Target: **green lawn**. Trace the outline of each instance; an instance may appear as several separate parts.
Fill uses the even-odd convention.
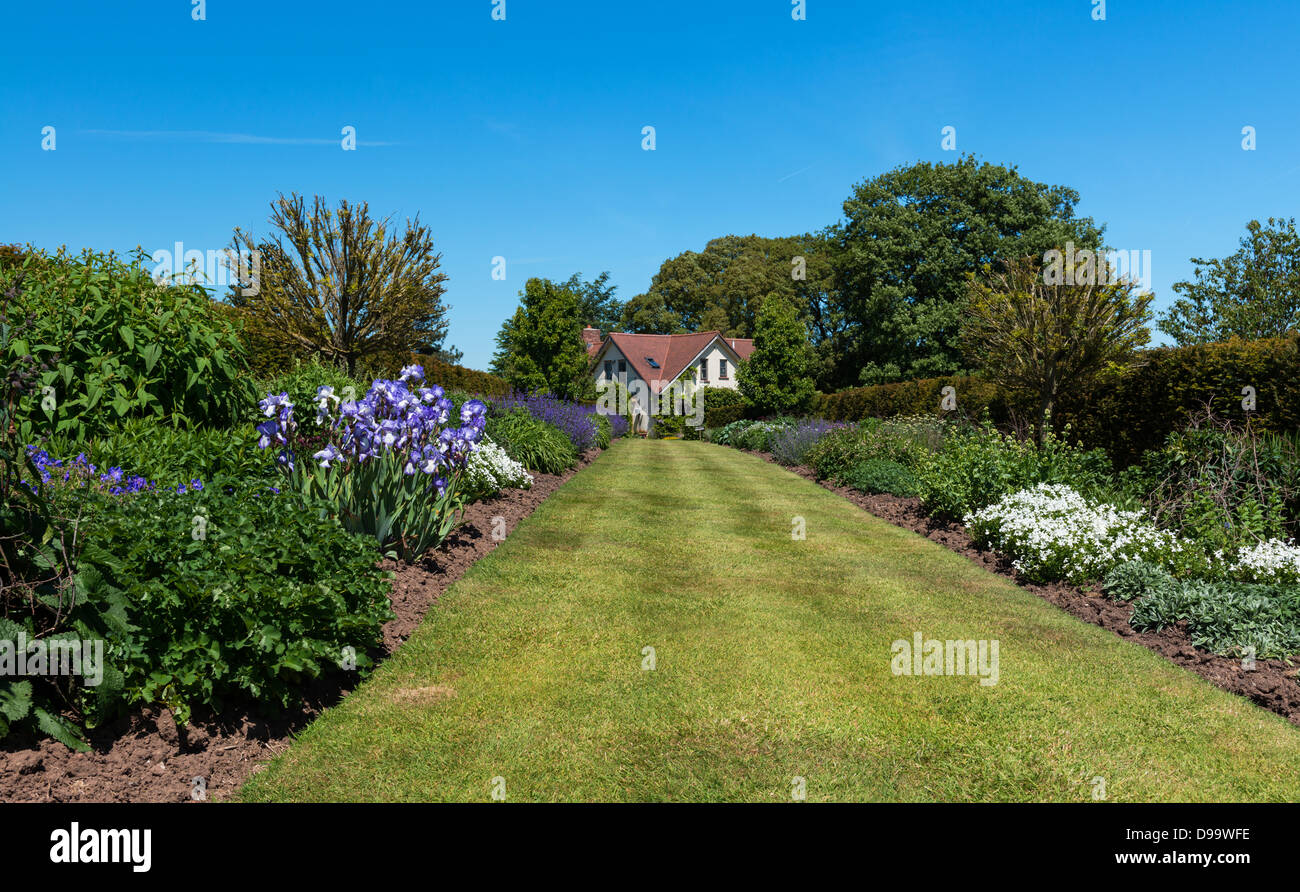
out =
[[[490,801],[494,778],[503,778],[508,801],[625,800],[791,801],[796,776],[805,779],[807,800],[1090,800],[1099,775],[1111,801],[1300,800],[1300,733],[1280,718],[1227,694],[1142,648],[1074,618],[924,538],[878,520],[813,484],[746,453],[691,441],[621,442],[562,488],[447,593],[410,640],[359,689],[313,724],[292,747],[243,788],[244,800]],[[1000,646],[999,684],[984,687],[970,676],[897,677],[891,670],[891,642],[917,633],[937,639],[998,639]],[[806,540],[790,536],[795,515],[806,520]],[[656,667],[643,670],[645,647],[655,648]]]

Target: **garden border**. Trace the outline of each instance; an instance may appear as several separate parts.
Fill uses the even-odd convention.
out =
[[[16,733],[0,742],[0,802],[188,802],[196,801],[194,778],[204,777],[203,801],[228,799],[323,711],[337,704],[355,688],[355,679],[335,672],[306,687],[296,706],[271,718],[255,703],[232,704],[220,713],[196,710],[189,725],[179,730],[169,710],[150,707],[137,710],[89,734],[90,752],[74,752],[52,738]],[[410,567],[386,560],[383,567],[397,572],[389,592],[395,618],[384,625],[377,662],[389,656],[410,636],[442,594],[475,563],[501,543],[491,535],[494,517],[504,517],[507,535],[537,507],[604,452],[593,448],[582,455],[576,467],[559,475],[535,474],[531,489],[503,491],[499,496],[467,505],[462,523],[430,557]]]
[[[767,453],[742,449],[842,497],[881,520],[919,534],[959,554],[1081,620],[1096,625],[1150,649],[1183,668],[1191,670],[1220,689],[1238,695],[1300,727],[1300,668],[1279,659],[1257,659],[1255,670],[1243,670],[1241,660],[1212,654],[1193,645],[1184,621],[1157,632],[1142,632],[1130,626],[1133,604],[1113,600],[1095,589],[1086,589],[1066,583],[1036,584],[1023,579],[1007,557],[978,548],[962,524],[937,520],[922,512],[919,499],[882,494],[872,495],[816,479],[815,471],[805,466],[784,466]]]

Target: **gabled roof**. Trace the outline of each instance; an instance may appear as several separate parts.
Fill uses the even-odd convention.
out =
[[[636,374],[652,386],[654,381],[670,382],[674,380],[712,344],[716,341],[738,361],[747,359],[753,351],[753,339],[723,338],[718,330],[691,334],[635,334],[610,332],[595,353],[588,351],[594,364],[611,344],[615,345],[627,360]]]

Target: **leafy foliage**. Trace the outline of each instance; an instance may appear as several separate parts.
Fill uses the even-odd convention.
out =
[[[10,339],[5,351],[10,361],[28,354],[50,366],[39,377],[37,389],[20,399],[12,417],[25,443],[46,432],[81,441],[106,433],[113,423],[141,416],[178,426],[231,424],[254,395],[246,375],[245,351],[234,329],[200,287],[177,282],[161,285],[152,279],[139,253],[127,263],[112,254],[85,252],[75,258],[62,251],[56,254],[28,253],[19,267],[0,264],[0,292],[11,292],[5,306],[12,317],[30,315],[34,321],[23,337]]]
[[[597,293],[602,291],[604,276],[597,280],[602,285],[584,284],[576,276],[563,284],[542,278],[529,279],[521,296],[521,303],[512,317],[505,321],[496,337],[497,348],[491,367],[493,373],[505,379],[513,389],[525,392],[545,392],[569,400],[589,393],[594,386],[587,374],[588,359],[582,333],[586,321],[583,316],[590,308],[593,287]]]
[[[384,573],[375,567],[379,553],[373,541],[350,534],[329,516],[328,505],[244,483],[215,481],[199,493],[178,494],[162,489],[119,498],[90,526],[80,566],[99,581],[97,597],[111,603],[118,622],[108,642],[113,662],[124,675],[127,702],[167,704],[183,723],[197,705],[219,708],[227,698],[238,693],[286,706],[303,683],[341,665],[346,647],[354,648],[357,668],[371,665],[366,650],[378,644],[381,624],[391,618]],[[200,537],[195,517],[205,518]]]
[[[536,418],[525,409],[516,408],[488,418],[486,434],[505,450],[510,457],[535,473],[559,474],[576,465],[578,456],[571,439],[555,426]]]
[[[1082,248],[1097,248],[1103,232],[1091,219],[1073,214],[1080,195],[1072,189],[1033,182],[1013,168],[979,162],[969,155],[952,164],[922,162],[890,171],[859,184],[844,204],[839,292],[846,324],[841,368],[858,372],[858,383],[841,377],[840,384],[875,383],[960,373],[964,368],[958,339],[967,297],[965,283],[968,275],[1020,256],[1041,256],[1048,249],[1071,242]]]
[[[960,427],[948,432],[940,449],[917,466],[921,500],[926,509],[943,517],[959,519],[996,502],[1005,496],[1038,484],[1066,484],[1089,496],[1105,492],[1111,484],[1111,465],[1103,451],[1085,450],[1048,432],[1041,447],[999,432],[986,422],[982,425]]]
[[[1135,602],[1131,625],[1141,630],[1157,630],[1180,623],[1185,623],[1193,644],[1218,654],[1244,656],[1252,650],[1258,658],[1289,658],[1300,652],[1300,588],[1293,585],[1265,585],[1240,582],[1178,579],[1159,567],[1142,561],[1118,565],[1106,577],[1104,587],[1110,597]]]
[[[900,463],[884,459],[872,458],[855,465],[843,476],[843,483],[862,492],[876,494],[882,493],[905,497],[915,497],[919,491],[919,484],[913,472]]]
[[[1196,344],[1227,340],[1232,337],[1251,339],[1278,337],[1300,331],[1300,236],[1297,232],[1295,219],[1270,219],[1265,224],[1251,220],[1237,252],[1223,259],[1192,258],[1195,280],[1175,283],[1172,290],[1182,295],[1159,322],[1159,328],[1181,345]]]
[[[302,197],[296,194],[273,201],[269,221],[277,232],[261,241],[236,228],[232,248],[235,253],[259,258],[250,281],[240,279],[232,289],[229,300],[245,320],[254,350],[272,350],[282,359],[319,356],[355,374],[363,364],[403,361],[412,353],[438,354],[448,331],[448,307],[442,301],[446,276],[440,269],[441,254],[435,252],[431,232],[416,219],[407,221],[404,233],[390,235],[391,220],[374,221],[365,202],[355,205],[343,200],[336,211],[317,195],[309,212]]]
[[[774,296],[765,301],[755,325],[754,352],[737,368],[737,385],[745,400],[758,413],[798,412],[807,409],[814,393],[813,370],[813,354],[809,345],[806,328],[799,319],[794,305],[786,299]]]
[[[1135,286],[1127,280],[1110,282],[1110,271],[1075,266],[1063,270],[1054,282],[1033,258],[1008,261],[1002,270],[991,272],[987,281],[973,280],[961,336],[969,358],[983,369],[984,378],[1011,395],[1027,395],[1035,406],[1035,434],[1040,442],[1052,412],[1063,395],[1084,391],[1103,372],[1118,372],[1133,362],[1133,353],[1150,339],[1146,324],[1152,295],[1136,293]]]

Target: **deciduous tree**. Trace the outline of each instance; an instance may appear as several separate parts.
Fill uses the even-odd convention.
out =
[[[1182,296],[1159,322],[1157,327],[1181,345],[1222,341],[1234,336],[1249,339],[1281,336],[1300,329],[1300,240],[1294,219],[1268,219],[1266,225],[1252,219],[1238,251],[1223,259],[1192,258],[1195,268],[1194,281],[1181,281],[1171,287]]]
[[[435,251],[429,229],[414,218],[399,233],[388,218],[378,222],[370,216],[367,204],[342,201],[336,211],[317,195],[309,211],[303,198],[295,194],[273,202],[269,221],[276,231],[262,241],[236,228],[232,247],[234,252],[257,252],[258,261],[250,266],[257,276],[233,286],[230,299],[244,317],[252,338],[290,356],[318,355],[355,373],[359,363],[408,356],[412,353],[440,355],[448,331],[448,307],[442,300],[446,275],[439,271],[441,255]]]

